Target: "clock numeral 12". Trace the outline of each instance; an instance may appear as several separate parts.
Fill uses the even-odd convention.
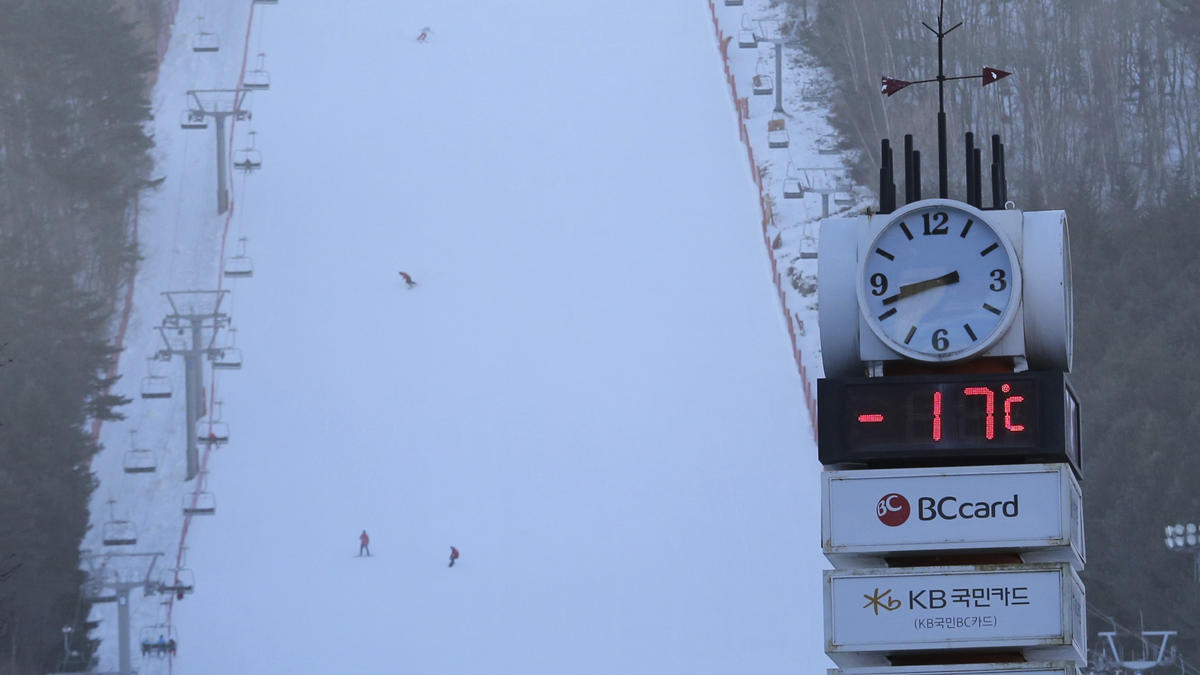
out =
[[[927,212],[923,214],[924,228],[923,235],[943,235],[948,234],[948,223],[949,217],[947,213],[939,211],[932,214],[933,218],[941,221],[931,227],[931,214]]]

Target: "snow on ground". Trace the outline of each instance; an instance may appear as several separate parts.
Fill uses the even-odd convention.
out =
[[[135,656],[143,673],[392,672],[650,673],[823,672],[816,451],[761,235],[757,191],[749,176],[706,5],[681,0],[651,5],[624,0],[588,7],[501,3],[364,0],[347,6],[304,2],[255,7],[247,54],[265,51],[273,88],[252,95],[253,122],[236,125],[233,147],[242,147],[252,126],[265,163],[261,173],[236,179],[227,255],[244,235],[256,276],[233,282],[230,309],[246,368],[205,378],[232,436],[206,463],[218,514],[190,522],[182,563],[196,574],[196,592],[169,610],[180,644],[174,661]],[[155,94],[162,188],[144,201],[140,225],[145,260],[122,363],[124,393],[134,396],[156,344],[163,290],[218,287],[223,218],[216,217],[213,133],[179,130],[184,90],[237,83],[251,7],[185,0]],[[125,423],[104,425],[93,521],[101,529],[110,495],[139,527],[139,551],[163,551],[166,567],[175,566],[182,521],[184,410],[180,395],[167,402],[136,400]],[[120,472],[130,428],[159,452],[160,470],[149,476]],[[167,607],[134,591],[134,635],[166,619]],[[188,33],[197,14],[224,42],[218,55],[191,52]],[[115,668],[115,606],[98,605],[104,668]],[[356,559],[358,532],[372,535],[372,559]],[[409,292],[397,271],[408,270],[421,285]],[[182,364],[170,366],[176,392],[183,390]],[[463,551],[459,565],[446,567],[451,544]],[[427,44],[413,40],[425,25],[434,28]]]

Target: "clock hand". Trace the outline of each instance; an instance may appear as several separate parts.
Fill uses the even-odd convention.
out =
[[[947,285],[959,282],[959,272],[956,270],[941,276],[927,280],[903,285],[900,287],[899,292],[883,299],[881,303],[885,305],[894,303],[900,299],[914,295],[929,289],[944,285]]]

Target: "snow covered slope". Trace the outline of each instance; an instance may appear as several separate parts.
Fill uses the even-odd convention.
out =
[[[232,282],[232,318],[247,365],[212,383],[232,440],[208,459],[208,484],[219,502],[217,516],[191,522],[185,544],[197,591],[171,610],[180,641],[174,673],[768,673],[823,672],[816,451],[761,237],[756,189],[749,179],[707,7],[697,2],[522,3],[459,1],[286,2],[259,8],[249,52],[267,51],[273,88],[253,95],[253,122],[264,170],[236,183],[229,242],[246,235],[256,276]],[[199,176],[142,221],[156,233],[174,227],[200,261],[217,255],[209,173]],[[222,18],[227,43],[241,42],[247,14]],[[182,407],[160,431],[181,444]],[[362,529],[371,533],[373,558],[355,558]],[[178,499],[159,514],[178,525]],[[195,59],[169,57],[164,67],[184,69]],[[446,567],[450,544],[463,552],[458,565]],[[410,272],[420,286],[406,290],[397,271]],[[149,333],[161,306],[135,328]],[[413,40],[426,25],[433,29],[426,44]],[[206,288],[219,282],[211,265]]]

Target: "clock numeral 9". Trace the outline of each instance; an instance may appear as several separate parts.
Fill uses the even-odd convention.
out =
[[[949,346],[949,341],[947,337],[948,333],[948,329],[937,329],[933,332],[931,342],[934,349],[939,352],[946,351]]]
[[[875,273],[870,278],[870,283],[872,287],[872,295],[881,296],[888,291],[888,281],[885,275],[881,273]]]
[[[1004,269],[995,269],[990,272],[993,282],[988,285],[990,289],[997,292],[1002,291],[1007,287],[1006,275]]]
[[[946,212],[936,212],[932,214],[934,219],[941,221],[931,227],[931,215],[927,212],[923,214],[924,228],[923,235],[943,235],[948,234],[948,224],[949,217]]]

